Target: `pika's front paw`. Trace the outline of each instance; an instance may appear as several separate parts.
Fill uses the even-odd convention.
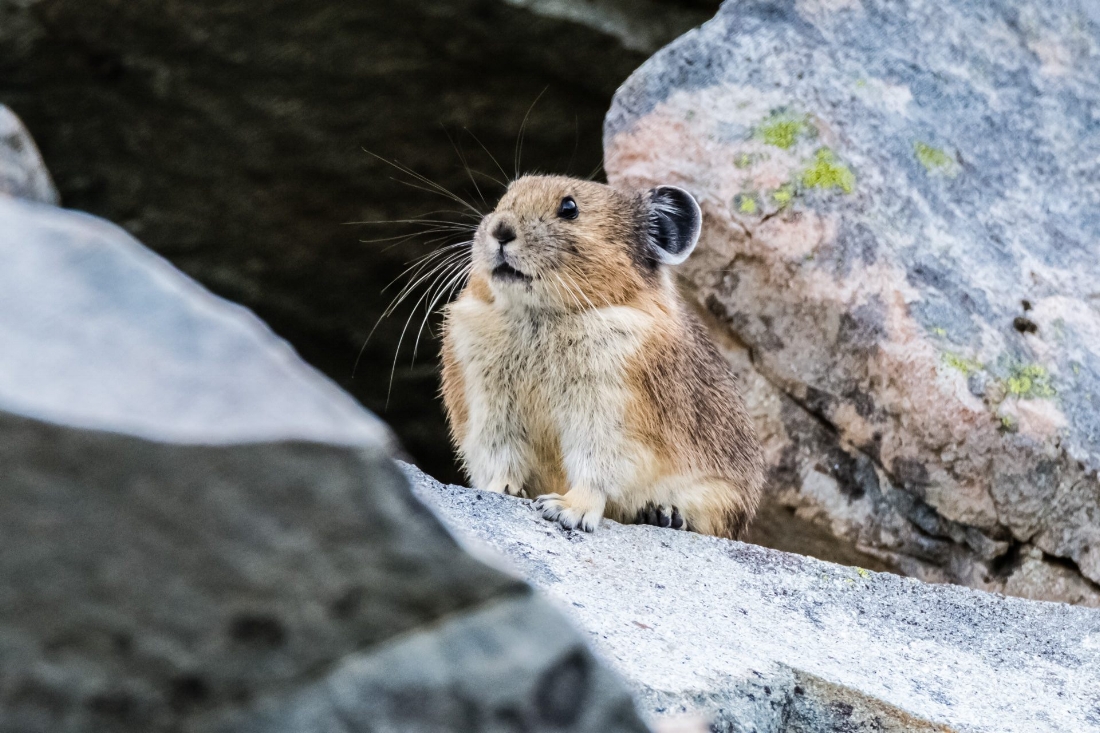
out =
[[[558,522],[566,529],[580,529],[586,532],[594,532],[603,514],[603,506],[597,502],[590,504],[577,500],[571,491],[565,495],[553,494],[545,494],[538,497],[535,501],[535,507],[545,519]]]
[[[687,524],[677,507],[668,505],[659,505],[650,503],[638,511],[635,523],[675,529],[688,529]]]
[[[522,482],[516,481],[512,479],[499,479],[490,482],[488,486],[483,487],[482,490],[494,493],[500,493],[508,495],[526,498],[526,494],[523,487]]]

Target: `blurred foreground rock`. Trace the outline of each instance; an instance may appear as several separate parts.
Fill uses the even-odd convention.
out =
[[[556,601],[588,632],[593,645],[633,684],[644,711],[660,718],[688,713],[701,714],[712,722],[711,731],[778,733],[841,731],[849,733],[980,732],[999,733],[1078,733],[1100,730],[1100,611],[997,596],[956,586],[936,585],[690,533],[604,521],[595,534],[567,532],[540,519],[527,501],[439,484],[408,465],[415,492],[458,533],[504,554],[533,584]]]
[[[707,218],[700,247],[683,269],[689,288],[741,371],[771,465],[772,498],[759,529],[781,548],[799,540],[807,524],[838,538],[854,553],[913,576],[1032,597],[1100,605],[1100,121],[1100,21],[1077,2],[817,0],[727,2],[714,20],[657,53],[620,88],[605,123],[606,166],[611,183],[629,187],[680,183],[699,197]]]
[[[622,684],[593,659],[582,638],[527,585],[471,558],[414,498],[392,459],[389,430],[301,360],[253,315],[208,293],[111,224],[92,217],[0,196],[0,729],[3,733],[277,731],[645,731]]]

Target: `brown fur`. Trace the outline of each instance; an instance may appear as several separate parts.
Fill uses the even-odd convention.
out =
[[[668,328],[655,332],[643,355],[630,365],[627,376],[636,397],[628,413],[628,424],[644,442],[665,457],[667,473],[701,472],[710,478],[740,487],[741,491],[719,492],[706,513],[706,526],[698,528],[705,533],[737,539],[742,535],[756,511],[764,468],[754,429],[745,410],[729,366],[708,337],[702,324],[687,308],[682,306],[666,314]]]

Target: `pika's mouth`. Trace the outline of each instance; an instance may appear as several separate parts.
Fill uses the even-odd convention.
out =
[[[502,262],[492,270],[492,276],[496,279],[504,281],[519,282],[527,283],[531,282],[532,277],[522,272],[506,262]]]

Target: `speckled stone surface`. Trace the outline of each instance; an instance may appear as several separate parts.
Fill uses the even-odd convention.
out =
[[[1100,610],[1008,598],[956,586],[935,585],[691,533],[604,521],[594,534],[570,532],[541,520],[528,501],[440,484],[407,465],[416,493],[466,542],[498,554],[565,611],[586,631],[597,651],[634,684],[644,712],[659,717],[688,712],[704,712],[716,731],[775,733],[798,731],[958,731],[1083,733],[1100,729]]]
[[[608,180],[622,187],[680,184],[697,196],[706,215],[700,247],[682,270],[695,299],[754,375],[747,378],[771,470],[771,500],[907,574],[1033,597],[1100,605],[1100,249],[1100,24],[1082,3],[903,0],[748,0],[725,3],[717,17],[659,52],[632,75],[617,93],[604,128]]]

